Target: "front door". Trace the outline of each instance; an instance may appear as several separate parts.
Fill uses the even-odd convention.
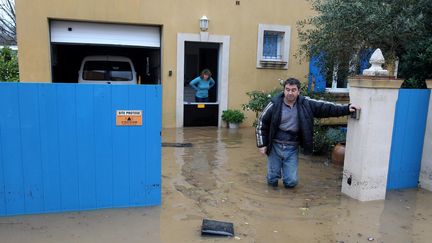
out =
[[[218,75],[219,71],[219,52],[220,44],[215,43],[195,42],[185,42],[184,79],[184,114],[183,118],[185,127],[202,126],[218,126],[219,102],[218,92],[219,90],[219,79]],[[208,102],[197,102],[195,99],[195,94],[196,92],[189,84],[192,80],[199,76],[202,70],[209,69],[212,74],[212,78],[215,82],[215,86],[208,90]]]

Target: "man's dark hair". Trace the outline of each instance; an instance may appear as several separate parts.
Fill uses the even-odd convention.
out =
[[[296,85],[300,91],[301,87],[301,83],[298,79],[294,78],[287,78],[289,79],[285,80],[283,87],[284,85],[284,89],[286,85]]]

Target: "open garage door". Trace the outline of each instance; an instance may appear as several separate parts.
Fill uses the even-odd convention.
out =
[[[116,56],[129,58],[133,63],[138,83],[143,84],[159,84],[161,81],[161,56],[160,27],[156,26],[148,26],[117,24],[91,23],[87,22],[62,21],[54,20],[50,22],[51,48],[52,82],[75,83],[79,81],[79,71],[82,65],[84,58],[90,56]]]

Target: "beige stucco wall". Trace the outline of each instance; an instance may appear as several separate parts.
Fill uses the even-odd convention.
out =
[[[294,56],[298,47],[296,25],[297,21],[313,14],[306,0],[273,0],[269,1],[255,0],[243,0],[238,7],[233,0],[87,0],[16,0],[20,74],[20,80],[27,82],[51,82],[49,28],[49,19],[57,19],[119,23],[162,25],[162,71],[163,93],[163,127],[175,127],[176,95],[176,73],[168,77],[168,70],[176,71],[176,55],[177,33],[199,33],[199,18],[203,15],[207,15],[210,20],[209,33],[217,35],[229,35],[231,39],[229,77],[229,86],[228,107],[233,108],[240,108],[241,104],[247,102],[246,92],[252,90],[266,90],[275,87],[278,79],[293,76],[305,81],[308,70],[308,63],[299,64]],[[258,24],[291,25],[291,42],[289,65],[288,70],[269,70],[256,68]],[[254,114],[248,114],[249,118],[245,125],[251,125]]]

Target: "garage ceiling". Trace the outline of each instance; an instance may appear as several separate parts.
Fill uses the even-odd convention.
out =
[[[153,26],[126,25],[122,24],[110,24],[83,22],[61,21],[50,21],[51,43],[91,44],[112,45],[139,46],[146,47],[160,47],[160,28]]]

